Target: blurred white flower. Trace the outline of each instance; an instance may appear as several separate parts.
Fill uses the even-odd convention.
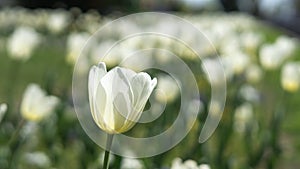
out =
[[[93,118],[96,124],[103,130],[108,133],[112,134],[125,132],[132,128],[140,117],[143,111],[145,105],[153,90],[157,83],[156,77],[152,80],[148,74],[143,72],[137,73],[129,69],[117,67],[114,68],[108,72],[107,72],[105,63],[101,62],[97,66],[93,66],[90,70],[88,83],[89,97],[90,107]]]
[[[206,40],[205,42],[199,42],[203,39],[197,39],[192,32],[182,31],[177,34],[178,39],[171,39],[165,42],[169,43],[173,41],[172,45],[169,47],[171,47],[170,50],[176,54],[178,56],[184,59],[190,60],[194,60],[198,59],[198,57],[195,53],[193,49],[193,47],[197,46],[200,44],[205,44]],[[202,51],[200,52],[205,52],[203,51]],[[154,47],[156,47],[155,45]]]
[[[234,116],[234,128],[236,131],[241,133],[245,131],[247,126],[248,126],[251,121],[251,120],[253,117],[253,106],[249,103],[243,103],[243,104],[236,108]]]
[[[193,160],[186,160],[184,163],[185,168],[188,169],[198,169],[197,162]]]
[[[286,60],[290,57],[291,57],[296,48],[296,43],[294,39],[286,37],[287,36],[279,36],[274,44],[267,44],[263,45],[259,53],[260,57],[260,61],[262,65],[264,68],[272,70],[277,68]]]
[[[28,27],[18,27],[9,38],[8,40],[7,49],[10,57],[14,59],[22,60],[26,60],[30,58],[32,54],[32,51],[36,48],[39,43],[41,38],[39,34],[32,28]]]
[[[123,54],[122,60],[119,64],[120,66],[131,69],[137,72],[140,71],[144,70],[145,68],[149,68],[153,66],[153,63],[155,63],[156,58],[158,62],[158,58],[153,56],[153,51],[148,50],[144,52],[137,52],[131,51],[131,49],[124,51],[124,56]],[[160,55],[160,51],[159,52],[155,52],[155,56],[162,55],[167,56],[164,52],[161,52],[162,54]]]
[[[246,84],[244,84],[240,89],[239,91],[239,95],[245,100],[249,102],[256,103],[258,103],[260,100],[260,95],[258,91],[253,86]]]
[[[72,33],[68,36],[67,43],[67,62],[73,65],[74,64],[75,64],[82,51],[86,44],[90,36],[88,33]]]
[[[116,28],[114,32],[114,34],[121,35],[119,36],[124,36],[124,37],[128,35],[133,34],[139,31],[140,27],[139,26],[136,22],[129,20],[125,21],[127,22],[116,22],[115,27]]]
[[[184,162],[183,163],[181,158],[175,158],[172,162],[171,169],[210,169],[210,166],[206,164],[201,164],[198,166],[196,161],[192,160],[187,160]]]
[[[91,10],[88,11],[84,13],[81,13],[78,18],[77,18],[75,22],[76,22],[76,26],[77,26],[81,29],[79,30],[84,30],[88,32],[93,34],[94,33],[100,28],[102,24],[105,24],[101,17],[100,18],[100,14],[97,11]],[[80,13],[80,9],[76,9],[79,10]]]
[[[180,91],[178,86],[177,85],[176,81],[171,77],[166,75],[161,75],[157,77],[158,81],[157,90],[160,92],[156,92],[155,95],[156,99],[160,102],[170,102],[174,101],[177,97]]]
[[[49,168],[51,164],[50,158],[43,152],[41,152],[37,151],[37,152],[30,153],[26,153],[25,156],[24,154],[26,162],[31,165],[42,168]]]
[[[255,64],[252,64],[248,66],[245,72],[246,80],[251,83],[257,83],[262,79],[263,75],[263,71],[259,66]]]
[[[0,105],[0,124],[7,110],[7,104],[3,103],[1,104]]]
[[[276,40],[275,45],[277,48],[279,52],[282,56],[283,58],[287,58],[291,56],[295,50],[296,48],[296,40],[293,38],[292,38],[282,35],[283,36],[279,36]]]
[[[247,50],[245,51],[255,52],[256,52],[256,51],[261,43],[262,43],[263,39],[261,34],[254,32],[245,32],[241,34],[241,40],[242,46]]]
[[[121,165],[121,169],[143,169],[144,167],[141,161],[137,159],[129,158],[123,158],[122,161]]]
[[[199,169],[210,169],[210,166],[207,164],[201,164],[200,166],[199,164]]]
[[[266,69],[271,70],[278,68],[281,65],[285,58],[278,52],[278,50],[275,45],[267,44],[266,44],[262,46],[259,52],[260,62],[262,66]]]
[[[235,52],[237,53],[232,53],[231,55],[223,56],[221,59],[222,63],[224,66],[225,73],[228,78],[235,74],[240,74],[244,72],[250,64],[250,60],[249,56],[244,53],[240,52]]]
[[[281,73],[281,85],[283,89],[290,92],[294,92],[298,90],[299,89],[300,81],[300,63],[296,62],[287,62],[283,67]]]
[[[69,13],[68,13],[65,11],[58,10],[56,11],[52,11],[48,19],[47,25],[49,30],[53,33],[59,33],[63,31],[68,25],[70,21],[69,22],[70,18]]]
[[[238,53],[234,53],[229,57],[232,59],[231,62],[235,73],[238,74],[242,73],[247,67],[249,65],[250,61],[249,56],[247,54],[240,52],[236,52]]]
[[[194,123],[195,119],[196,118],[193,118],[197,116],[197,113],[202,113],[204,109],[204,103],[199,99],[195,99],[191,101],[190,100],[188,107],[186,108],[186,112],[190,112],[184,114],[187,122],[186,124],[188,125],[192,125],[190,126],[191,128]],[[192,113],[194,114],[191,114]]]
[[[100,61],[105,63],[107,67],[111,68],[117,65],[124,59],[129,56],[134,52],[134,48],[127,43],[123,43],[128,41],[127,40],[123,42],[123,41],[118,44],[117,41],[113,40],[106,40],[97,45],[92,48],[92,53],[91,57],[92,57],[94,63],[99,63]]]
[[[208,79],[211,84],[218,85],[222,85],[222,79],[224,79],[224,73],[222,67],[223,69],[223,66],[219,60],[215,59],[214,59],[207,58],[202,60],[202,64],[201,66],[203,70],[206,74],[206,78]]]
[[[120,61],[120,55],[114,55],[110,54],[109,56],[106,55],[116,42],[112,40],[106,40],[95,46],[92,49],[91,57],[93,61],[94,64],[99,63],[99,61],[103,61],[108,67],[112,67],[117,65]]]
[[[223,56],[224,55],[229,56],[233,54],[233,53],[237,53],[241,51],[241,45],[242,45],[240,41],[239,36],[235,33],[230,36],[226,36],[226,38],[222,39],[222,41],[220,42],[218,42],[216,43],[220,45],[218,47],[220,52]]]
[[[21,105],[21,115],[22,115],[24,119],[31,121],[38,122],[50,115],[59,102],[58,98],[54,96],[46,96],[46,93],[36,84],[30,84],[26,89],[25,93],[24,93]]]
[[[171,169],[185,169],[181,166],[183,166],[182,161],[182,159],[180,158],[175,158],[172,162]]]

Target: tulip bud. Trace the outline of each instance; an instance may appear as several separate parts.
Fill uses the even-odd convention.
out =
[[[30,84],[27,88],[23,96],[22,102],[21,105],[21,114],[26,120],[33,121],[37,122],[40,121],[46,117],[51,113],[58,103],[59,101],[57,97],[53,96],[46,96],[46,94],[38,85],[34,84]]]
[[[148,99],[157,83],[156,78],[152,79],[148,74],[143,72],[137,73],[129,69],[118,67],[114,68],[108,72],[107,72],[105,63],[101,62],[97,66],[93,66],[90,70],[89,75],[88,85],[89,97],[90,106],[92,115],[95,122],[100,128],[106,132],[111,134],[122,133],[127,131],[133,127],[140,117]]]
[[[300,85],[300,67],[299,63],[290,63],[292,62],[285,64],[282,69],[281,76],[281,84],[283,89],[290,92],[294,92],[298,90]]]

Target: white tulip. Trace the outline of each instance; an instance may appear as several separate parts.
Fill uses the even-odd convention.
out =
[[[19,27],[19,28],[15,30],[8,40],[7,49],[10,57],[14,59],[22,60],[26,60],[30,58],[32,54],[32,52],[37,46],[40,40],[40,36],[33,28],[27,27]]]
[[[49,115],[54,109],[57,105],[59,101],[58,97],[52,96],[46,96],[46,93],[36,84],[30,84],[27,88],[23,96],[22,102],[21,105],[21,115],[27,120],[36,122],[40,121]]]
[[[0,124],[7,110],[7,104],[3,103],[1,104],[0,105]]]
[[[75,64],[77,60],[80,55],[82,50],[85,46],[89,38],[90,37],[88,33],[71,33],[68,38],[67,41],[67,62],[71,64]]]
[[[180,158],[175,158],[172,162],[171,169],[184,169],[183,162],[182,164],[182,159]]]
[[[230,55],[228,55],[221,57],[221,61],[224,67],[225,74],[227,79],[230,80],[234,75],[238,75],[244,72],[248,67],[250,63],[250,59],[249,56],[244,53],[235,51],[237,52],[234,52]]]
[[[55,12],[51,13],[48,19],[47,25],[49,30],[54,33],[58,33],[62,31],[66,28],[70,21],[69,22],[70,17],[66,11],[53,11]]]
[[[120,56],[118,55],[112,55],[104,57],[103,55],[106,54],[111,47],[113,47],[113,46],[116,42],[112,40],[106,40],[96,45],[92,48],[91,55],[91,57],[93,61],[94,64],[98,63],[100,59],[104,62],[105,62],[108,67],[111,67],[116,65],[119,64],[120,60]]]
[[[201,164],[200,166],[199,164],[199,169],[210,169],[210,166],[207,164]]]
[[[121,165],[121,169],[143,169],[144,167],[142,164],[142,162],[140,160],[131,158],[123,158],[122,161]]]
[[[126,46],[123,44],[121,45],[116,43],[118,42],[114,40],[107,40],[97,45],[95,45],[92,49],[91,53],[92,55],[91,56],[94,62],[94,63],[98,63],[100,59],[103,62],[105,62],[106,66],[110,68],[120,64],[121,60],[131,55],[134,51],[134,49]],[[128,41],[124,41],[121,43],[126,42]]]
[[[231,65],[232,63],[233,69],[235,74],[239,74],[243,72],[248,66],[250,64],[250,60],[248,55],[242,52],[236,52],[229,56],[229,57],[231,61]]]
[[[282,35],[283,36],[279,36],[276,40],[275,44],[279,51],[282,56],[282,57],[286,58],[290,57],[293,53],[294,52],[295,52],[296,47],[297,43],[296,45],[296,40],[293,38],[292,38]]]
[[[266,69],[272,70],[276,69],[287,59],[291,56],[291,51],[293,47],[288,44],[287,40],[280,40],[280,39],[274,44],[267,44],[263,45],[259,52],[260,60],[262,66]]]
[[[155,77],[152,81],[151,78],[148,74],[143,72],[137,73],[129,69],[118,67],[114,68],[108,72],[107,72],[105,63],[101,62],[97,66],[93,66],[90,70],[89,75],[88,86],[90,106],[92,115],[95,122],[99,127],[106,132],[111,134],[122,133],[127,131],[133,127],[140,117],[145,105],[153,90],[157,83],[157,79]]]
[[[244,84],[244,86],[243,84],[239,90],[239,95],[245,100],[249,102],[256,103],[258,103],[260,100],[260,95],[259,91],[252,86],[248,84]]]
[[[157,91],[159,91],[160,92],[156,92],[155,95],[156,99],[161,102],[170,101],[168,102],[174,101],[177,97],[179,93],[179,89],[175,80],[169,76],[165,75],[161,75],[157,77],[158,79]]]
[[[241,42],[244,48],[248,51],[256,52],[257,49],[262,42],[263,40],[263,38],[261,34],[253,32],[245,32],[241,34]]]
[[[256,64],[252,64],[250,65],[249,65],[245,72],[245,76],[247,81],[251,83],[257,83],[261,80],[263,76],[263,72],[261,68],[257,65]]]
[[[197,162],[193,160],[186,160],[184,163],[185,168],[190,169],[198,169]]]
[[[281,84],[283,89],[290,92],[294,92],[298,90],[300,85],[300,64],[298,63],[292,62],[288,62],[290,63],[287,63],[283,66],[281,74]]]
[[[26,160],[27,163],[40,168],[49,168],[51,164],[50,158],[43,152],[42,152],[36,151],[38,152],[26,153],[25,152],[24,156]]]
[[[181,158],[175,158],[172,162],[171,169],[210,169],[210,166],[206,164],[202,164],[198,166],[196,161],[189,159],[191,160],[187,160],[184,162],[183,163]]]
[[[249,103],[245,103],[236,108],[234,116],[235,121],[234,122],[234,129],[237,131],[241,133],[245,131],[247,126],[250,122],[253,117],[253,106]]]
[[[206,77],[209,81],[211,84],[218,85],[222,84],[222,79],[224,75],[223,72],[222,67],[223,65],[216,59],[206,58],[202,60],[202,64],[201,66],[203,70],[205,73]]]

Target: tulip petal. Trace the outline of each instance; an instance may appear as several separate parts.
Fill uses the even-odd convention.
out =
[[[135,110],[139,111],[141,113],[137,114],[139,116],[133,117],[134,121],[137,121],[140,117],[145,106],[153,90],[157,83],[157,79],[155,77],[152,81],[151,78],[150,78],[150,82],[148,79],[147,77],[147,82],[144,87],[141,93],[139,102],[136,106]],[[150,77],[150,76],[147,74],[145,75],[148,75]]]
[[[114,116],[115,122],[114,126],[116,131],[123,127],[126,120],[126,116],[123,115],[126,114],[130,114],[128,104],[125,104],[128,102],[123,93],[120,93],[115,97],[114,102]]]
[[[134,97],[134,101],[132,113],[130,113],[126,120],[125,124],[121,130],[123,130],[130,129],[140,117],[150,95],[157,82],[156,78],[152,80],[151,81],[151,77],[146,73],[142,72],[140,73],[139,73],[134,77],[132,78],[131,83],[133,89]]]
[[[128,69],[120,68],[116,68],[117,76],[115,77],[113,85],[114,89],[121,89],[117,91],[124,91],[128,89],[129,90],[128,93],[131,100],[132,102],[134,98],[133,98],[134,96],[132,92],[132,87],[130,83],[130,81],[136,74],[136,73]]]
[[[95,104],[94,106],[96,94],[97,92],[97,88],[100,82],[100,81],[104,76],[107,72],[105,64],[102,62],[101,62],[97,65],[99,66],[93,66],[90,70],[89,75],[88,86],[89,98],[91,111],[94,112],[95,110]]]
[[[115,110],[121,113],[118,114],[121,115],[125,118],[130,111],[129,112],[128,108],[132,107],[130,106],[133,95],[132,94],[131,89],[129,85],[127,77],[133,76],[134,71],[126,71],[127,69],[116,67],[108,72],[100,81],[101,81],[101,85],[106,95],[106,98],[101,100],[106,100],[98,103],[98,104],[102,104],[105,108],[105,110],[101,113],[103,117],[105,125],[111,130],[115,130],[115,127],[117,127],[116,122],[114,121],[116,117],[114,112]],[[122,94],[122,97],[126,98],[124,100],[127,106],[126,110],[123,105],[119,104],[115,104],[114,100],[120,94]],[[97,94],[96,100],[98,101],[101,97],[103,97],[101,94],[100,89],[98,89]],[[99,111],[100,110],[104,108],[99,107]],[[127,76],[123,75],[125,74],[129,76]]]
[[[139,73],[133,78],[131,82],[132,86],[134,86],[134,98],[135,96],[134,105],[135,111],[141,111],[144,107],[152,91],[156,84],[153,86],[151,79],[151,77],[146,73],[143,72]],[[156,81],[155,79],[154,81]]]
[[[114,116],[112,112],[112,108],[113,108],[111,99],[105,90],[101,83],[98,84],[95,100],[95,109],[96,111],[94,113],[92,112],[93,117],[99,127],[103,129],[113,131],[114,129]]]
[[[110,71],[101,79],[101,83],[106,92],[107,96],[108,97],[113,101],[118,94],[121,93],[123,94],[126,99],[126,101],[127,107],[131,109],[132,105],[133,96],[131,87],[129,81],[128,77],[133,77],[136,73],[130,70],[122,68],[116,67]],[[119,110],[123,108],[122,107],[118,108],[117,106],[117,110],[122,111],[122,116],[123,114],[125,118],[130,111]],[[112,102],[109,104],[113,104]]]

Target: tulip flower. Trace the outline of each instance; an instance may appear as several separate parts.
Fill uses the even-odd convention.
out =
[[[157,89],[162,91],[163,93],[164,94],[160,94],[157,92],[156,91],[155,96],[158,101],[163,102],[167,101],[170,102],[174,101],[177,97],[179,93],[180,92],[176,82],[173,78],[165,75],[159,75],[161,76],[157,77],[159,80],[157,87]]]
[[[191,160],[187,160],[183,162],[182,159],[177,157],[178,158],[175,158],[172,162],[171,169],[210,169],[210,166],[207,164],[201,164],[198,166],[196,161],[189,159]]]
[[[156,78],[152,79],[148,74],[143,72],[137,73],[129,69],[118,67],[114,68],[108,72],[107,72],[105,63],[101,62],[97,65],[99,66],[94,66],[90,69],[88,85],[90,106],[92,115],[95,122],[101,129],[110,134],[114,134],[121,133],[125,132],[132,128],[139,118],[149,97],[157,83]]]
[[[0,105],[0,124],[7,110],[7,104],[3,103],[1,104]]]
[[[69,64],[75,64],[77,60],[79,55],[81,52],[83,48],[87,42],[90,36],[88,33],[72,33],[68,36],[67,41],[67,54],[66,59]]]
[[[109,152],[112,142],[113,134],[117,134],[125,132],[132,128],[140,117],[148,99],[157,83],[157,78],[152,79],[148,74],[143,72],[137,73],[129,69],[118,67],[116,67],[107,72],[105,63],[101,62],[96,66],[94,66],[90,69],[88,83],[88,87],[90,106],[92,116],[97,126],[107,133],[107,145],[104,158],[104,169],[108,169]]]
[[[46,96],[46,94],[38,85],[34,84],[30,84],[27,88],[23,96],[23,97],[21,105],[21,114],[24,118],[25,119],[30,121],[39,122],[50,114],[56,106],[58,104],[59,100],[57,97],[53,96]]]
[[[49,30],[53,33],[59,33],[63,31],[67,27],[69,23],[70,17],[69,13],[65,12],[67,11],[59,10],[57,10],[52,13],[51,12],[47,21],[47,26]]]
[[[300,64],[297,62],[287,62],[283,67],[281,73],[281,85],[284,90],[291,92],[295,92],[299,89],[300,83]]]
[[[254,115],[253,110],[253,106],[249,103],[245,103],[236,108],[234,116],[234,128],[237,132],[242,133],[244,133],[249,125],[251,125],[251,120],[252,120]]]
[[[121,165],[121,169],[142,169],[144,168],[142,162],[140,160],[132,158],[123,158],[122,161]]]
[[[37,33],[33,28],[27,27],[18,27],[14,32],[9,38],[8,40],[7,49],[10,57],[17,60],[21,60],[25,61],[29,59],[31,56],[33,51],[38,45],[41,39],[40,34]]]

